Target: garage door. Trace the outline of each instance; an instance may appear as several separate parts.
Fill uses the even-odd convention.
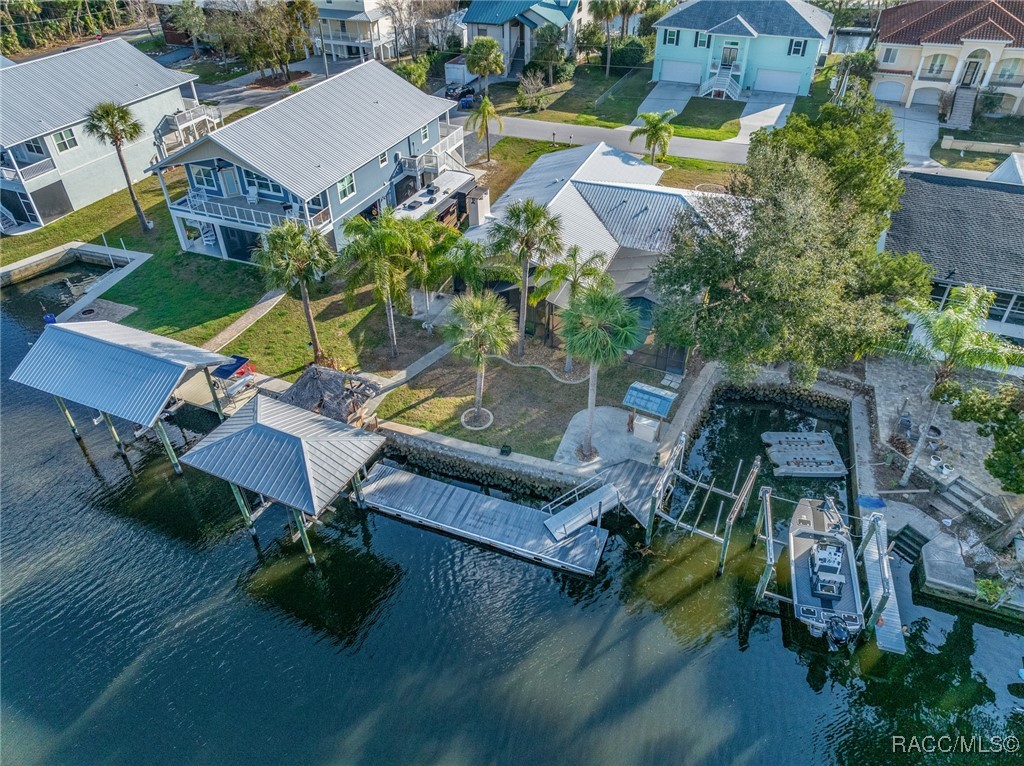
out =
[[[701,83],[701,67],[700,63],[694,62],[672,61],[663,61],[660,78],[661,81],[669,81],[696,84]]]
[[[776,70],[760,69],[757,74],[753,90],[772,92],[796,94],[799,92],[801,73],[795,72]]]
[[[936,88],[925,88],[915,92],[912,99],[912,105],[938,105],[940,96],[942,91]]]
[[[902,82],[882,82],[877,85],[874,94],[876,100],[897,102],[901,101],[904,93],[905,87]]]

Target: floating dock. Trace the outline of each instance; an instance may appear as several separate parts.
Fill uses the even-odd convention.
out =
[[[887,523],[884,515],[876,513],[867,518],[860,551],[863,558],[863,566],[868,584],[869,598],[871,609],[867,624],[874,627],[876,643],[883,651],[900,654],[906,654],[906,644],[887,554]]]
[[[373,509],[402,520],[495,548],[518,557],[565,571],[592,576],[596,571],[608,537],[608,531],[579,521],[596,513],[593,500],[586,496],[564,510],[565,516],[551,514],[416,474],[378,462],[361,485],[362,500]],[[604,504],[608,499],[602,494],[600,512],[610,512],[616,506]],[[547,522],[553,522],[556,531],[553,535]]]
[[[767,446],[768,456],[777,467],[773,471],[776,477],[826,478],[838,478],[845,477],[848,471],[830,434],[826,432],[764,432],[761,436],[762,440]]]

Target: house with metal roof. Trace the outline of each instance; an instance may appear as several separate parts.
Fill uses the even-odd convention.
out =
[[[166,152],[189,143],[221,123],[219,110],[199,104],[194,88],[195,75],[167,69],[120,38],[0,68],[0,91],[3,95],[3,107],[0,111],[0,230],[12,234],[34,229],[125,188],[126,181],[113,147],[88,135],[83,128],[89,111],[101,102],[113,102],[128,107],[144,128],[143,139],[124,147],[125,159],[133,182],[143,179],[149,166]],[[183,96],[184,87],[191,97]]]
[[[377,61],[367,61],[217,130],[154,165],[155,170],[184,166],[190,188],[181,198],[171,199],[164,185],[165,196],[180,243],[184,250],[248,262],[263,233],[289,218],[320,230],[340,246],[343,223],[354,214],[371,214],[385,206],[401,207],[400,214],[418,218],[432,211],[443,221],[455,222],[465,209],[465,193],[476,185],[462,161],[463,130],[448,121],[454,102],[425,94]]]
[[[969,284],[985,286],[997,296],[989,315],[988,330],[1024,346],[1024,185],[979,180],[917,172],[902,172],[904,192],[883,243],[887,249],[897,252],[916,252],[933,267],[933,300],[942,305],[948,299],[950,288]]]
[[[697,88],[697,95],[737,99],[745,90],[804,95],[809,93],[817,60],[830,29],[832,15],[805,0],[685,0],[674,7],[654,25],[657,32],[653,80],[692,84]]]
[[[876,53],[878,68],[874,75],[871,90],[877,100],[895,102],[905,105],[938,105],[943,97],[956,97],[947,121],[953,127],[969,127],[975,102],[980,90],[991,88],[1002,97],[996,111],[1012,115],[1024,115],[1024,0],[918,0],[882,10],[880,17]]]
[[[993,181],[1020,185],[1024,185],[1024,151],[1020,152],[1012,152],[987,178],[988,181]]]
[[[532,58],[534,49],[534,34],[538,28],[551,24],[563,30],[565,50],[572,52],[576,33],[582,25],[590,20],[586,0],[472,0],[462,22],[467,26],[469,43],[478,37],[490,37],[497,41],[503,54],[506,68],[506,75],[519,72]]]

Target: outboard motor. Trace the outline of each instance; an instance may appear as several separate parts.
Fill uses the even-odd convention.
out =
[[[825,633],[830,651],[837,651],[840,647],[844,647],[849,644],[851,637],[850,631],[844,620],[838,616],[832,616],[828,621]]]

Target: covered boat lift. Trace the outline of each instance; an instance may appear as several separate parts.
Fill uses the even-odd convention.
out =
[[[106,321],[49,324],[11,376],[12,380],[53,395],[76,439],[82,438],[64,400],[99,410],[120,452],[125,454],[125,448],[111,419],[111,415],[154,429],[164,446],[177,474],[183,471],[161,420],[170,400],[176,397],[189,402],[182,389],[196,378],[205,379],[204,394],[208,392],[206,402],[191,402],[209,408],[210,403],[222,420],[224,413],[211,376],[211,370],[232,361],[228,357],[167,338]]]
[[[184,464],[228,481],[249,531],[255,536],[254,521],[272,501],[290,507],[310,564],[316,562],[307,533],[308,528],[350,482],[358,490],[360,473],[385,443],[384,437],[261,395],[256,395],[182,457]],[[250,490],[266,500],[253,512],[239,488]]]

